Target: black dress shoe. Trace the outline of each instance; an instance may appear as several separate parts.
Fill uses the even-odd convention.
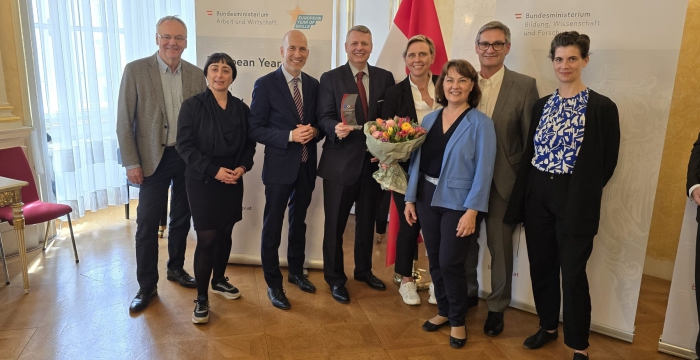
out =
[[[467,341],[466,334],[466,323],[465,325],[465,338],[463,339],[453,338],[455,337],[450,336],[450,347],[458,349],[464,347]]]
[[[132,301],[129,308],[129,312],[139,312],[143,310],[148,306],[150,302],[153,297],[157,296],[157,287],[153,287],[152,289],[139,289],[135,297]]]
[[[287,310],[291,308],[291,306],[285,294],[283,289],[278,289],[268,288],[267,293],[269,299],[274,307],[284,310]]]
[[[295,284],[303,291],[309,293],[315,293],[316,289],[314,285],[303,275],[297,275],[289,274],[288,277],[288,281],[291,283]]]
[[[589,358],[588,356],[581,353],[574,353],[573,360],[588,360]]]
[[[504,327],[504,314],[501,312],[493,312],[489,311],[487,319],[484,326],[484,332],[487,336],[494,337],[499,335],[503,331]]]
[[[340,303],[345,304],[346,304],[350,302],[349,292],[348,294],[347,290],[344,285],[332,285],[331,288],[331,292],[333,299]]]
[[[430,320],[426,320],[422,326],[422,329],[427,332],[434,332],[438,330],[442,327],[449,323],[449,321],[447,320],[441,324],[434,324],[429,321]]]
[[[479,297],[477,296],[469,296],[467,299],[467,303],[468,309],[478,306],[479,301]]]
[[[382,291],[386,290],[386,286],[385,285],[382,281],[372,274],[370,274],[370,275],[364,278],[356,278],[354,279],[361,282],[365,282],[369,287],[373,289]]]
[[[558,337],[558,331],[551,333],[547,332],[544,328],[539,328],[537,332],[533,335],[527,338],[524,342],[523,346],[527,349],[537,349],[542,347],[546,343],[550,341],[556,340]]]
[[[188,288],[196,288],[196,283],[194,278],[182,268],[173,270],[169,269],[167,271],[167,280],[173,281],[177,281],[181,286]]]

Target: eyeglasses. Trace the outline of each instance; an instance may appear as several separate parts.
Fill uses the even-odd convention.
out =
[[[161,35],[157,33],[157,36],[161,39],[167,42],[171,41],[173,39],[177,42],[179,43],[185,41],[186,39],[187,38],[179,35],[174,37],[170,35]]]
[[[478,42],[477,45],[479,49],[479,50],[486,51],[491,47],[492,47],[494,51],[499,51],[503,49],[505,45],[505,43],[501,42],[490,43],[486,42]]]

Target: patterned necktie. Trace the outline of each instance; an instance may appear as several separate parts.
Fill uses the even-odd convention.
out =
[[[359,95],[361,102],[363,110],[364,116],[364,122],[368,121],[367,116],[368,118],[368,109],[367,96],[366,92],[362,79],[364,75],[364,71],[363,73],[362,71],[357,73],[357,84]]]
[[[300,121],[303,125],[304,114],[303,107],[303,103],[298,86],[299,78],[294,76],[293,81],[293,96],[296,107],[299,115]],[[308,159],[308,150],[306,144],[302,144],[302,162],[306,162]]]

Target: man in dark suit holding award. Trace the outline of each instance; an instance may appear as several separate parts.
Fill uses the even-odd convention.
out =
[[[700,133],[698,139],[694,144],[689,161],[688,167],[686,189],[688,195],[698,206],[698,212],[696,216],[696,221],[700,222]],[[700,292],[698,289],[700,283],[700,227],[699,225],[696,240],[695,278],[696,305],[698,310],[698,317],[700,322]],[[700,354],[700,331],[697,336],[696,345],[696,354]]]
[[[385,90],[394,85],[393,75],[385,70],[367,64],[372,48],[372,37],[369,28],[357,24],[348,31],[345,44],[348,63],[325,73],[321,77],[318,95],[318,110],[319,126],[326,136],[317,174],[323,179],[324,210],[325,216],[323,250],[325,280],[330,285],[333,298],[340,303],[348,303],[350,299],[345,284],[347,280],[344,270],[342,243],[344,232],[351,208],[355,203],[355,240],[354,259],[355,263],[354,278],[377,290],[386,290],[384,283],[372,274],[372,250],[377,198],[381,196],[381,187],[371,176],[379,167],[367,150],[364,133],[355,127],[380,116]]]
[[[493,21],[482,26],[477,35],[475,49],[480,61],[479,86],[482,91],[482,97],[478,109],[493,119],[497,140],[497,148],[493,180],[490,191],[488,212],[485,219],[486,223],[487,243],[491,256],[491,292],[486,300],[489,312],[484,328],[485,335],[496,336],[503,332],[504,324],[503,313],[510,303],[511,299],[513,264],[513,243],[512,238],[515,226],[502,223],[524,149],[531,120],[531,114],[534,103],[539,97],[535,79],[510,70],[503,65],[511,46],[511,37],[509,28],[501,22]],[[470,305],[474,305],[478,299],[478,286],[476,268],[478,264],[479,244],[473,241],[465,265],[467,275]]]
[[[158,271],[158,232],[161,215],[168,201],[167,191],[172,182],[168,247],[167,279],[189,288],[197,287],[194,279],[183,268],[191,215],[185,187],[185,163],[176,150],[177,121],[181,103],[186,99],[206,90],[206,82],[201,69],[181,59],[181,55],[187,46],[187,30],[183,21],[175,16],[166,16],[157,22],[155,40],[160,49],[154,55],[133,61],[125,66],[120,88],[117,113],[117,134],[123,165],[127,171],[127,177],[131,183],[140,184],[139,203],[137,210],[137,228],[135,237],[137,277],[140,288],[130,306],[130,312],[136,312],[145,309],[157,293]]]
[[[316,145],[319,139],[316,111],[318,80],[301,71],[307,61],[309,50],[306,37],[300,30],[291,30],[284,35],[280,52],[283,58],[282,67],[258,79],[254,86],[249,120],[251,125],[249,137],[265,145],[265,156],[262,174],[266,197],[261,244],[261,257],[265,280],[268,286],[268,296],[273,306],[287,311],[291,306],[283,290],[283,277],[280,271],[278,254],[285,210],[289,208],[289,224],[287,257],[289,270],[288,281],[297,285],[304,292],[315,293],[315,286],[302,274],[305,259],[306,229],[305,219],[315,185],[317,156]]]

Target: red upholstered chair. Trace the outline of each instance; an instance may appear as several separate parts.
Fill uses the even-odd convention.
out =
[[[0,149],[0,176],[13,179],[26,181],[30,184],[22,189],[23,212],[25,219],[25,225],[32,225],[50,221],[64,215],[67,216],[76,263],[79,262],[70,216],[72,209],[69,205],[42,202],[39,198],[32,171],[23,150],[19,147]],[[11,206],[0,207],[0,221],[6,221],[13,226],[13,218]]]

